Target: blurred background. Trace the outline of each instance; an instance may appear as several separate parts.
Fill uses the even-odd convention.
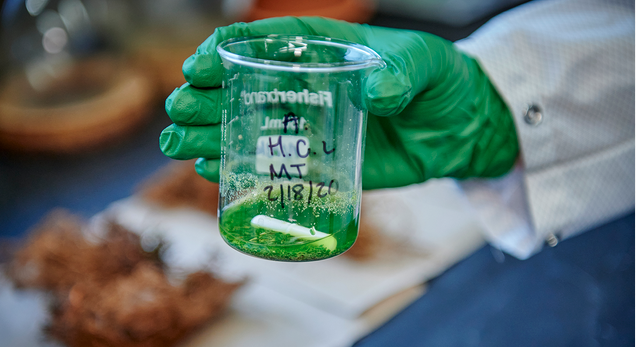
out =
[[[19,237],[52,207],[65,207],[89,216],[100,211],[110,202],[129,195],[134,184],[168,160],[158,151],[157,138],[160,130],[170,122],[163,110],[163,102],[173,89],[185,82],[181,72],[181,64],[215,28],[235,22],[284,15],[322,15],[334,18],[385,26],[428,31],[453,41],[468,35],[495,14],[522,2],[518,0],[465,1],[461,0],[429,0],[425,1],[387,0],[377,2],[368,0],[334,1],[307,4],[296,1],[242,0],[237,1],[191,0],[128,1],[110,0],[12,0],[2,2],[0,116],[0,218],[3,222],[2,237]]]
[[[162,129],[171,123],[162,105],[172,90],[185,82],[180,70],[183,62],[217,27],[237,22],[287,15],[316,15],[375,25],[427,31],[453,41],[466,37],[493,16],[526,1],[520,0],[328,0],[307,2],[280,0],[6,0],[1,2],[0,51],[0,262],[10,275],[0,282],[0,346],[34,346],[57,345],[62,341],[71,346],[165,346],[181,344],[231,346],[235,344],[209,336],[221,327],[183,343],[193,329],[199,327],[228,305],[234,308],[221,325],[226,331],[246,326],[254,333],[263,328],[254,316],[287,317],[280,307],[304,307],[303,300],[281,305],[271,289],[244,289],[239,298],[230,299],[235,290],[244,284],[241,279],[214,277],[217,269],[204,268],[207,277],[191,277],[193,270],[176,285],[160,241],[108,226],[97,243],[84,243],[96,223],[109,223],[91,218],[111,208],[114,202],[138,195],[162,207],[189,206],[214,216],[216,189],[193,174],[192,163],[179,168],[159,151],[158,138]],[[423,283],[391,309],[381,314],[364,310],[368,316],[354,315],[356,319],[327,317],[306,307],[308,321],[296,320],[300,330],[313,326],[331,328],[347,326],[347,339],[326,341],[314,345],[349,345],[380,326],[425,291]],[[458,268],[460,279],[475,276],[470,266],[480,259],[517,266],[518,262],[477,240],[454,258],[444,258],[448,267],[479,248],[476,259]],[[119,326],[75,328],[95,312],[116,316]],[[131,281],[114,284],[81,282],[82,277],[96,276],[103,279],[121,270]],[[125,313],[111,307],[124,302],[135,308],[141,302],[173,302],[175,306],[157,305]],[[92,297],[102,287],[118,293],[114,304],[104,297]],[[253,309],[265,291],[273,311]],[[297,345],[289,334],[277,336],[280,346]],[[191,315],[173,313],[182,310],[193,312],[200,302],[212,303]],[[154,287],[154,300],[139,294]],[[358,343],[374,346],[374,334]],[[46,326],[54,341],[39,335]],[[502,295],[507,287],[502,284],[492,293]],[[464,281],[444,285],[467,288]],[[243,345],[259,345],[257,340],[246,340]],[[360,259],[372,251],[360,249]],[[47,279],[41,276],[48,271],[56,275]],[[326,335],[319,330],[315,335],[297,335],[301,337]],[[604,334],[617,334],[611,326]],[[188,323],[175,323],[176,316]],[[118,259],[112,266],[108,259]]]

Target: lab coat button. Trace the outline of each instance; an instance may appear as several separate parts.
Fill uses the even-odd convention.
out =
[[[537,126],[541,123],[543,119],[543,115],[540,108],[536,105],[533,104],[528,107],[525,111],[523,117],[524,115],[524,121],[528,124],[533,126]]]
[[[558,245],[559,241],[559,238],[554,234],[550,233],[547,237],[545,241],[550,247],[554,247]]]

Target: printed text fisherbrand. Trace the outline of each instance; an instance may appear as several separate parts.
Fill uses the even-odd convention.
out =
[[[306,104],[315,106],[319,105],[322,106],[333,107],[332,94],[330,91],[318,91],[317,93],[309,92],[306,88],[302,92],[288,91],[278,91],[276,88],[272,91],[267,91],[251,92],[247,93],[244,91],[241,92],[241,97],[246,105],[254,104],[275,103]]]

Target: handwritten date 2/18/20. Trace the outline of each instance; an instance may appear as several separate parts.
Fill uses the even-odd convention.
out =
[[[306,184],[280,184],[276,187],[272,185],[264,186],[264,191],[268,192],[267,197],[269,201],[279,201],[281,208],[285,208],[285,199],[289,202],[294,201],[302,201],[306,199],[308,205],[311,204],[312,198],[325,198],[326,196],[336,194],[339,185],[336,180],[331,180],[328,184],[321,182],[315,184],[311,181]],[[278,190],[281,193],[277,196],[272,197],[273,192],[277,193]]]

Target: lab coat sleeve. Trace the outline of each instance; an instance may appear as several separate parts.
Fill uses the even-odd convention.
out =
[[[487,182],[468,183],[468,192],[481,214],[492,241],[499,242],[505,250],[521,258],[526,258],[539,249],[545,241],[566,238],[634,210],[634,104],[634,2],[571,0],[543,1],[527,3],[494,18],[468,38],[456,43],[457,47],[477,59],[508,105],[514,117],[521,147],[521,165],[507,177]]]

